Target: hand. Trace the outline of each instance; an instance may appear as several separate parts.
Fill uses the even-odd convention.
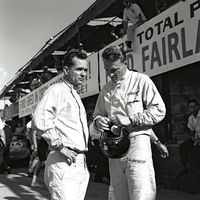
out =
[[[161,154],[162,159],[163,158],[165,158],[169,157],[169,153],[167,147],[163,144],[160,142],[156,144],[157,149],[158,149]]]
[[[68,149],[67,147],[63,147],[60,151],[60,153],[66,157],[67,159],[68,164],[71,165],[71,164],[76,162],[76,159],[77,153],[76,153],[72,150]]]
[[[106,117],[100,116],[102,117],[98,117],[95,121],[95,124],[99,131],[103,132],[105,130],[109,130],[109,126],[110,120]]]
[[[111,121],[116,125],[119,126],[123,126],[121,125],[126,126],[127,126],[131,124],[131,122],[129,118],[129,117],[117,114],[118,115],[114,115],[116,116],[112,117]]]
[[[89,126],[89,131],[91,139],[100,139],[101,133],[99,130],[95,129],[93,121]]]

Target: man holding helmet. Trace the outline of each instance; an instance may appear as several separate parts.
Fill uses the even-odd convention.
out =
[[[121,158],[109,159],[109,164],[111,183],[113,187],[116,200],[154,200],[156,196],[156,187],[154,170],[153,166],[150,141],[150,137],[153,133],[152,130],[152,126],[160,122],[164,118],[166,110],[165,105],[155,85],[147,75],[128,70],[124,53],[119,46],[110,46],[103,51],[102,55],[105,69],[107,74],[111,80],[103,88],[99,95],[94,112],[94,122],[93,120],[94,127],[97,131],[104,132],[109,131],[109,125],[112,123],[119,127],[124,126],[128,128],[129,132],[130,146],[127,153]]]

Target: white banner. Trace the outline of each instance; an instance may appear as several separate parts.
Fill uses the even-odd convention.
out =
[[[175,5],[138,28],[135,35],[136,47],[136,53],[134,50],[134,66],[137,71],[143,72],[151,76],[157,75],[195,62],[200,61],[200,0],[188,0],[186,1],[181,1]]]
[[[63,77],[63,73],[55,77],[49,81],[38,88],[32,91],[32,92],[25,96],[20,99],[19,100],[19,116],[20,118],[31,114],[32,113],[33,113],[38,103],[42,97],[43,94],[48,87],[55,83],[62,81]],[[88,57],[88,72],[85,83],[79,87],[78,92],[82,98],[96,94],[99,92],[98,83],[98,64],[97,53],[95,53]]]
[[[83,98],[94,95],[98,93],[99,93],[98,80],[98,56],[96,52],[88,57],[88,71],[85,83],[80,86],[77,92],[78,92],[81,97],[82,98]]]
[[[183,2],[181,1],[172,7],[148,21],[136,29],[135,34],[133,45],[133,52],[128,54],[127,53],[128,68],[133,69],[146,74],[150,76],[154,76],[174,69],[182,67],[195,62],[200,61],[200,0],[188,0]],[[106,82],[107,78],[106,78],[101,56],[103,49],[100,53],[100,72],[101,88]],[[121,45],[126,51],[125,39],[127,38],[123,38],[118,40],[111,44]]]
[[[133,44],[133,52],[128,54],[127,53],[128,68],[133,69],[148,74],[149,76],[153,76],[172,70],[176,69],[195,62],[200,61],[200,0],[188,0],[183,2],[181,1],[172,7],[161,13],[137,28],[135,32],[135,38]],[[99,91],[98,84],[102,88],[104,84],[108,81],[108,78],[106,77],[101,55],[103,51],[102,49],[99,53],[99,64],[98,61],[98,57],[97,53],[93,54],[89,57],[89,68],[86,82],[80,86],[78,92],[82,98],[84,98],[98,93]],[[38,88],[19,100],[19,117],[22,117],[31,114],[34,110],[44,91],[52,84],[58,81],[62,77],[55,77],[55,78]],[[126,36],[120,39],[111,44],[121,45],[126,50],[125,39],[126,41]],[[98,74],[98,66],[99,68],[99,74]],[[99,75],[100,81],[98,78]]]

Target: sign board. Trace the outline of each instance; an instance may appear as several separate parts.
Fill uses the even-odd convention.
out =
[[[148,21],[136,29],[134,37],[133,48],[133,52],[127,54],[128,69],[133,69],[151,76],[153,76],[164,73],[168,71],[176,69],[195,62],[200,61],[200,0],[188,0],[186,1],[181,1]],[[89,68],[86,82],[77,90],[82,99],[83,98],[99,93],[99,84],[101,89],[109,79],[106,76],[101,55],[104,49],[94,54],[89,57]],[[19,100],[19,117],[22,117],[31,114],[35,108],[45,90],[52,84],[63,79],[59,76],[53,79]],[[119,45],[123,48],[126,48],[125,42],[126,40],[126,36],[112,43],[114,45]]]
[[[133,52],[126,55],[129,69],[134,69],[138,71],[146,74],[150,76],[153,76],[188,65],[189,64],[200,61],[200,0],[188,0],[186,1],[181,1],[176,4],[172,7],[166,10],[145,23],[137,28],[135,32],[133,46]],[[100,57],[99,61],[100,65],[100,71],[101,89],[108,79],[105,76],[105,71],[101,69],[103,69],[103,64],[101,56],[103,49],[100,53]],[[112,45],[120,45],[126,50],[125,40],[126,42],[126,37],[125,37],[112,43]]]
[[[38,88],[34,90],[25,96],[19,99],[19,116],[20,118],[31,114],[32,113],[33,113],[38,103],[42,97],[43,93],[45,92],[48,87],[55,83],[57,83],[63,80],[63,76],[64,74],[63,73],[55,77],[49,81]],[[96,94],[99,92],[98,85],[98,65],[97,52],[96,54],[92,54],[88,59],[88,72],[85,83],[79,87],[80,88],[76,91],[80,94],[81,98],[82,98]]]

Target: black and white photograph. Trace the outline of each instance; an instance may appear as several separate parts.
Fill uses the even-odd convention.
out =
[[[0,200],[200,200],[200,0],[52,0],[0,0]]]

